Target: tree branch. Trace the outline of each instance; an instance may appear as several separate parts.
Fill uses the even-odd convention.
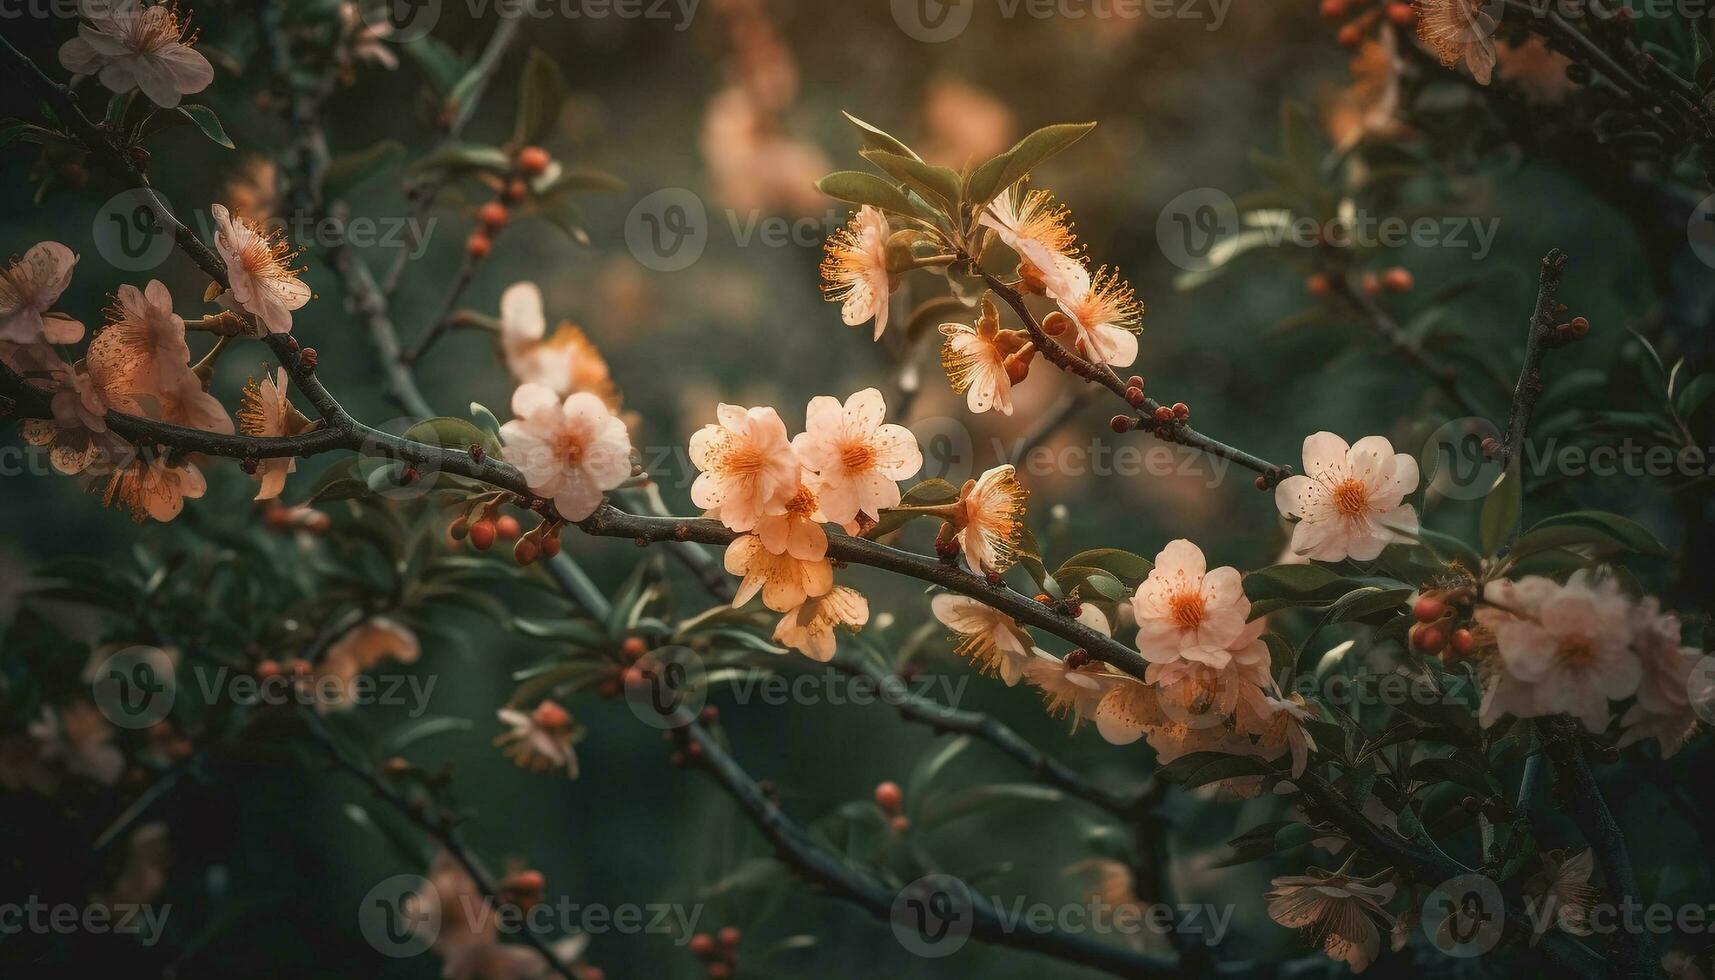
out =
[[[1536,403],[1543,390],[1542,365],[1545,355],[1551,346],[1557,308],[1555,297],[1560,285],[1568,257],[1557,248],[1550,250],[1541,262],[1537,300],[1529,325],[1522,369],[1515,387],[1498,459],[1505,466],[1518,456],[1527,433]]]
[[[1353,284],[1348,274],[1338,273],[1328,277],[1333,289],[1363,316],[1371,330],[1391,349],[1423,372],[1467,415],[1485,417],[1485,411],[1458,386],[1457,372],[1431,358],[1418,343],[1409,337],[1389,313],[1377,302]]]

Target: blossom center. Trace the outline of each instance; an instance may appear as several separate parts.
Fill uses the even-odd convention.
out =
[[[1330,494],[1331,501],[1336,513],[1343,517],[1352,518],[1366,513],[1369,508],[1369,491],[1362,481],[1355,478],[1347,478],[1333,487]]]
[[[1559,658],[1564,665],[1574,668],[1580,668],[1590,665],[1596,658],[1595,653],[1588,641],[1582,638],[1573,638],[1562,641],[1559,648]]]
[[[1206,609],[1205,599],[1199,592],[1186,590],[1176,593],[1169,598],[1169,616],[1174,625],[1182,630],[1195,630],[1203,620]]]
[[[869,469],[874,465],[877,457],[875,449],[867,443],[854,443],[843,447],[840,458],[843,466],[846,470],[860,471]]]
[[[579,465],[585,456],[586,450],[583,440],[570,433],[561,434],[556,444],[557,454],[566,466],[573,467]]]
[[[807,487],[801,485],[793,497],[787,502],[786,509],[788,514],[801,517],[806,517],[815,511],[818,505],[818,500],[812,491]]]

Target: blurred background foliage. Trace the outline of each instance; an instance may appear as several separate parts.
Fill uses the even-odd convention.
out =
[[[821,242],[848,214],[809,186],[819,174],[859,163],[845,109],[895,133],[939,163],[992,154],[1041,124],[1092,118],[1098,129],[1036,176],[1071,207],[1091,256],[1122,269],[1149,307],[1137,369],[1157,398],[1191,404],[1198,427],[1269,459],[1295,462],[1305,433],[1385,434],[1409,452],[1455,410],[1350,315],[1280,329],[1309,305],[1300,258],[1244,256],[1212,286],[1181,293],[1155,234],[1164,206],[1185,191],[1211,186],[1237,198],[1262,186],[1252,151],[1280,154],[1282,99],[1321,110],[1348,81],[1346,55],[1306,4],[1235,4],[1217,31],[1203,19],[1006,19],[984,5],[956,40],[926,45],[900,29],[886,3],[704,2],[683,30],[663,21],[552,17],[531,23],[523,40],[558,63],[573,94],[544,144],[559,159],[619,175],[628,189],[581,199],[586,246],[537,217],[507,227],[461,305],[493,315],[503,288],[524,278],[542,286],[550,319],[577,322],[607,357],[642,446],[672,452],[659,475],[670,508],[690,512],[684,443],[720,401],[775,405],[795,427],[810,396],[890,385],[889,349],[844,326],[816,289]],[[973,944],[951,962],[915,958],[864,914],[791,885],[746,886],[765,845],[708,781],[670,769],[656,731],[637,725],[624,704],[585,696],[571,706],[589,729],[577,782],[512,768],[489,743],[514,670],[540,659],[543,646],[473,612],[439,611],[415,671],[438,677],[429,714],[470,720],[413,745],[414,762],[452,766],[469,844],[497,865],[512,857],[546,873],[549,894],[584,903],[702,903],[700,928],[741,925],[756,948],[804,932],[820,940],[769,965],[773,975],[1072,977],[1078,970]],[[1640,395],[1638,329],[1671,361],[1708,366],[1708,268],[1663,261],[1635,202],[1593,186],[1600,167],[1526,151],[1451,84],[1450,108],[1410,152],[1406,198],[1424,213],[1500,220],[1492,254],[1415,246],[1364,257],[1366,265],[1410,268],[1418,288],[1383,300],[1402,324],[1438,310],[1429,332],[1514,376],[1543,252],[1555,245],[1573,256],[1564,300],[1597,326],[1589,341],[1553,355],[1551,375],[1594,370],[1603,384],[1570,398],[1584,405]],[[427,856],[375,827],[397,821],[349,780],[263,755],[216,759],[160,804],[173,855],[163,900],[176,904],[166,942],[141,952],[123,938],[29,945],[13,963],[19,976],[107,968],[185,976],[435,976],[435,959],[382,959],[357,934],[352,909],[381,877],[423,868]],[[255,530],[250,483],[232,467],[214,467],[211,491],[172,526],[137,526],[57,476],[7,474],[0,516],[0,608],[10,620],[5,658],[78,667],[102,624],[73,606],[20,598],[51,560],[77,555],[115,568]],[[1198,459],[1175,475],[1026,474],[1039,536],[1055,554],[1111,544],[1149,555],[1174,536],[1195,539],[1217,564],[1270,565],[1286,543],[1272,497]],[[810,821],[920,768],[949,742],[879,706],[729,706],[716,696],[741,761],[776,784],[788,810]],[[205,96],[240,149],[225,151],[183,126],[153,143],[157,184],[178,209],[198,217],[291,136],[271,110],[248,4],[202,3],[194,12],[219,76]],[[1116,831],[1080,804],[1001,807],[923,834],[920,843],[952,870],[990,869],[993,889],[1049,902],[1077,900],[1094,886],[1078,862],[1114,851]],[[1268,798],[1220,806],[1181,791],[1173,797],[1175,878],[1184,900],[1237,904],[1224,958],[1299,956],[1296,937],[1267,921],[1260,894],[1297,859],[1214,870],[1232,834],[1279,815]],[[106,268],[87,230],[113,189],[99,177],[30,201],[34,154],[16,145],[0,153],[2,252],[56,238],[83,256],[60,307],[92,324],[114,285],[147,278]],[[1689,610],[1708,610],[1708,482],[1688,493],[1643,477],[1565,482],[1528,507],[1622,510],[1686,549],[1683,564],[1644,561],[1638,575]],[[116,814],[108,803],[8,796],[6,885],[79,902],[120,858],[87,847]],[[332,101],[328,136],[337,155],[396,140],[415,158],[436,141],[414,44],[396,71],[367,63]],[[318,293],[294,334],[321,352],[320,373],[356,416],[376,424],[399,414],[382,396],[373,354],[329,269],[310,254],[308,279]],[[1010,419],[966,414],[925,348],[913,427],[970,440],[971,454],[952,463],[978,471],[1074,383],[1039,364]],[[959,706],[991,713],[1099,781],[1134,786],[1150,769],[1147,750],[1122,751],[1046,717],[1030,692],[971,677]],[[644,195],[670,186],[692,190],[712,219],[702,258],[681,271],[654,271],[627,248],[627,214]],[[407,270],[394,318],[411,337],[439,312],[481,193],[442,196],[424,255]],[[423,389],[439,410],[457,414],[472,399],[501,410],[512,387],[487,335],[454,332],[418,367]],[[1644,883],[1666,895],[1689,885],[1683,858],[1708,842],[1665,813],[1660,796],[1614,792],[1629,819],[1655,831],[1633,840],[1636,863],[1680,877]],[[589,958],[615,977],[700,975],[680,936],[597,934]],[[883,614],[865,635],[882,647],[903,642],[929,617],[916,588],[856,568],[846,574]],[[521,51],[510,58],[466,136],[499,144],[510,134]],[[567,535],[567,549],[605,587],[616,587],[641,556],[630,544]],[[939,791],[1024,776],[978,745],[934,775]],[[9,19],[3,31],[53,73],[69,21]],[[494,22],[448,2],[432,35],[447,52],[469,56]],[[386,220],[409,213],[396,171],[371,178],[353,198],[358,213]],[[1150,445],[1106,432],[1107,407],[1090,405],[1049,446]],[[377,739],[410,719],[384,705],[339,718],[343,730]],[[183,298],[200,294],[205,280],[179,255],[152,272]],[[213,389],[229,401],[261,364],[227,357]],[[771,246],[744,234],[754,219],[794,221],[791,241]],[[28,115],[32,108],[13,90],[0,92],[0,115]],[[541,597],[520,585],[497,595],[516,611]],[[673,600],[687,614],[705,602],[686,579]],[[300,500],[323,463],[311,461],[286,494]],[[1422,975],[1425,968],[1388,958],[1376,975]],[[1709,762],[1706,743],[1681,755],[1683,772]],[[965,681],[965,667],[942,655],[931,669]],[[1505,392],[1472,386],[1499,419]],[[1446,530],[1465,531],[1473,516],[1449,505]],[[365,254],[380,269],[394,258],[381,247]]]

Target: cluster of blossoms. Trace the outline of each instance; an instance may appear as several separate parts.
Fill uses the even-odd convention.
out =
[[[1250,618],[1251,604],[1243,592],[1240,573],[1232,566],[1209,569],[1203,552],[1192,541],[1173,540],[1159,553],[1150,574],[1119,609],[1120,617],[1136,625],[1136,646],[1149,665],[1142,680],[1119,671],[1079,650],[1062,659],[1034,647],[1030,634],[1007,615],[968,598],[943,595],[932,600],[936,616],[962,637],[958,652],[1012,686],[1022,679],[1040,689],[1052,713],[1070,713],[1075,723],[1089,718],[1108,742],[1124,746],[1145,737],[1163,764],[1198,751],[1215,751],[1272,760],[1291,754],[1293,775],[1302,774],[1314,745],[1302,724],[1314,714],[1300,696],[1283,697],[1270,673],[1270,651],[1261,638],[1265,623]],[[1080,622],[1105,635],[1112,634],[1107,618],[1095,605],[1086,603],[1077,611]],[[1261,789],[1259,779],[1230,788],[1252,796]]]
[[[861,627],[869,618],[868,602],[856,590],[835,585],[824,524],[834,523],[853,533],[878,521],[882,511],[901,504],[898,481],[915,475],[923,464],[916,437],[905,427],[886,422],[886,404],[880,392],[871,387],[844,400],[819,395],[806,406],[806,430],[791,439],[775,408],[719,405],[716,422],[704,426],[690,438],[690,459],[699,472],[691,491],[693,502],[740,536],[727,548],[726,570],[743,578],[733,604],[739,607],[760,593],[766,607],[783,614],[775,639],[823,662],[833,657],[835,626]]]
[[[86,474],[96,480],[106,502],[126,507],[137,519],[171,520],[181,511],[184,499],[202,496],[207,483],[192,457],[142,453],[108,428],[108,412],[144,417],[215,433],[234,434],[234,421],[220,402],[206,391],[208,370],[191,364],[185,323],[164,283],[152,281],[142,288],[121,284],[105,313],[105,323],[91,339],[83,358],[68,364],[55,347],[80,341],[85,333],[82,323],[52,309],[69,283],[79,257],[63,244],[42,241],[0,272],[0,362],[52,395],[53,419],[26,422],[23,436],[33,445],[47,447],[54,469],[68,475]],[[309,290],[288,266],[284,245],[216,204],[217,244],[230,266],[233,288],[220,297],[223,303],[284,332],[290,325],[290,310],[308,300]],[[286,400],[285,373],[246,389],[239,414],[244,434],[275,438],[300,433],[310,424]],[[263,485],[258,499],[278,497],[291,461],[260,462],[254,472]]]
[[[1486,728],[1505,716],[1527,718],[1564,714],[1577,718],[1590,733],[1607,732],[1613,720],[1613,702],[1633,701],[1620,718],[1620,748],[1647,739],[1657,739],[1664,757],[1671,757],[1695,733],[1699,720],[1697,707],[1709,704],[1712,692],[1693,690],[1693,673],[1702,652],[1681,642],[1680,617],[1664,610],[1654,596],[1635,601],[1622,593],[1615,578],[1597,579],[1590,571],[1580,570],[1563,583],[1539,576],[1488,582],[1474,608],[1473,650],[1485,682],[1480,721]]]
[[[1018,288],[1054,301],[1056,308],[1043,319],[1042,328],[1091,364],[1119,367],[1131,365],[1139,354],[1138,335],[1144,308],[1118,272],[1104,267],[1092,271],[1074,233],[1068,211],[1047,191],[1019,186],[1008,187],[980,208],[976,221],[979,237],[991,234],[1017,254]],[[899,284],[901,273],[917,266],[910,247],[924,237],[914,229],[893,230],[881,209],[864,204],[848,225],[828,238],[822,269],[824,294],[830,301],[842,303],[843,322],[853,326],[873,321],[875,339],[880,339],[889,321],[889,298]],[[1037,348],[1026,331],[1000,329],[996,309],[985,299],[975,323],[942,323],[942,362],[954,390],[967,396],[967,406],[977,414],[993,409],[1009,416],[1013,410],[1012,387],[1025,381]]]
[[[81,0],[79,36],[64,43],[59,52],[61,65],[75,74],[97,76],[104,87],[121,94],[137,89],[162,108],[178,107],[182,96],[199,93],[213,81],[213,68],[207,59],[191,47],[197,38],[172,4],[145,5],[141,0]]]

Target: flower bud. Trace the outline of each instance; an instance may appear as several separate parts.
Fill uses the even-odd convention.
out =
[[[1041,324],[1044,331],[1051,336],[1060,336],[1072,327],[1072,320],[1064,313],[1057,310],[1049,313],[1044,317]]]

